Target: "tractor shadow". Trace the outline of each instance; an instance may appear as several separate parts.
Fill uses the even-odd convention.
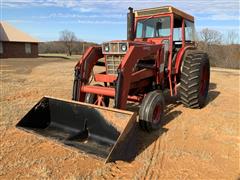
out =
[[[182,114],[182,111],[176,110],[174,109],[180,105],[182,104],[179,102],[179,98],[177,97],[171,97],[169,92],[168,92],[164,95],[165,97],[165,103],[166,107],[165,111],[165,115],[162,121],[162,126],[166,125],[170,122],[175,119],[181,114]]]
[[[140,128],[138,123],[137,122],[137,127],[135,131],[136,141],[136,150],[132,156],[132,159],[129,161],[131,161],[137,157],[137,156],[143,152],[157,140],[162,135],[168,131],[168,129],[163,126],[167,125],[169,123],[181,114],[182,112],[174,109],[181,104],[178,102],[176,97],[172,97],[168,95],[164,95],[165,97],[165,106],[166,104],[164,119],[163,117],[162,124],[162,128],[159,129],[150,133],[149,132],[145,132]],[[130,110],[137,112],[138,112],[139,106],[135,105],[130,103]]]
[[[220,95],[220,91],[216,91],[217,87],[217,84],[215,83],[210,83],[209,86],[209,90],[207,99],[206,103],[205,107],[206,106],[211,103]]]
[[[208,94],[205,105],[206,106],[212,102],[220,95],[220,91],[216,91],[217,87],[217,84],[212,82],[210,82],[209,87]],[[178,97],[176,97],[178,101],[180,98],[178,93]],[[178,90],[179,92],[179,88],[178,86]]]
[[[137,122],[137,127],[135,131],[136,139],[135,138],[136,144],[136,149],[137,149],[132,156],[130,162],[143,152],[157,140],[165,133],[167,133],[168,129],[164,127],[166,125],[177,118],[178,116],[182,114],[182,111],[178,110],[174,110],[181,104],[179,101],[179,97],[171,97],[169,92],[168,91],[164,93],[166,109],[165,107],[165,113],[164,117],[162,121],[162,128],[159,129],[150,133],[142,131]],[[217,84],[213,83],[210,83],[209,88],[209,92],[206,104],[206,106],[210,103],[214,101],[220,94],[220,92],[215,90],[217,88]],[[140,106],[133,103],[128,103],[129,107],[128,110],[138,112]]]

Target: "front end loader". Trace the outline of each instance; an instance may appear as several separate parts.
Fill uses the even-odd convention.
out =
[[[138,122],[140,127],[145,131],[150,132],[161,128],[164,112],[165,105],[164,94],[169,92],[171,96],[177,96],[184,106],[192,108],[202,108],[206,101],[208,90],[210,74],[209,61],[207,54],[196,50],[194,38],[194,18],[190,15],[171,6],[164,6],[164,7],[145,9],[133,11],[133,9],[129,8],[127,28],[127,40],[116,40],[104,43],[100,46],[91,47],[85,52],[80,61],[76,64],[75,69],[72,98],[71,101],[49,97],[45,97],[38,102],[23,118],[17,125],[21,129],[55,139],[64,144],[71,146],[98,157],[104,158],[106,162],[118,160],[122,160],[132,155],[125,153],[134,149],[135,140],[136,116],[138,113]],[[98,73],[94,73],[93,69],[100,59],[104,59],[105,71]],[[139,110],[136,112],[127,111],[129,107],[130,102],[139,103]],[[94,78],[95,84],[90,81]],[[113,104],[111,109],[109,104]]]

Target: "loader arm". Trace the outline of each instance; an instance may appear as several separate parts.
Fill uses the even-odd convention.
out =
[[[85,94],[84,92],[80,92],[81,86],[87,84],[89,80],[91,73],[92,70],[94,66],[100,58],[103,58],[101,47],[90,47],[84,54],[79,62],[76,64],[75,69],[75,73],[73,87],[73,95],[72,100],[84,102],[85,98]]]
[[[124,57],[122,60],[118,73],[117,84],[115,89],[116,93],[115,100],[115,107],[121,109],[125,109],[126,104],[130,87],[131,81],[131,75],[134,67],[141,58],[147,57],[153,54],[156,54],[156,63],[155,65],[157,70],[156,75],[158,75],[158,79],[163,79],[163,73],[160,69],[161,64],[163,64],[162,58],[159,57],[164,54],[161,53],[162,46],[160,45],[142,45],[140,46],[131,46],[128,52]]]

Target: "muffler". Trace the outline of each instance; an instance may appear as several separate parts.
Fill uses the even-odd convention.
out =
[[[26,131],[46,137],[62,143],[62,144],[73,147],[84,152],[100,158],[105,159],[105,162],[109,162],[119,160],[125,160],[127,161],[134,157],[136,146],[135,148],[135,143],[136,134],[135,136],[136,122],[136,114],[132,112],[98,106],[75,101],[71,101],[49,97],[44,97],[18,122],[19,123],[15,126]]]

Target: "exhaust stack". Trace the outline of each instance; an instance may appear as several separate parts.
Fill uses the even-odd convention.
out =
[[[128,8],[129,11],[127,15],[127,40],[133,41],[135,39],[134,28],[135,15],[133,11],[133,8],[131,7]]]

